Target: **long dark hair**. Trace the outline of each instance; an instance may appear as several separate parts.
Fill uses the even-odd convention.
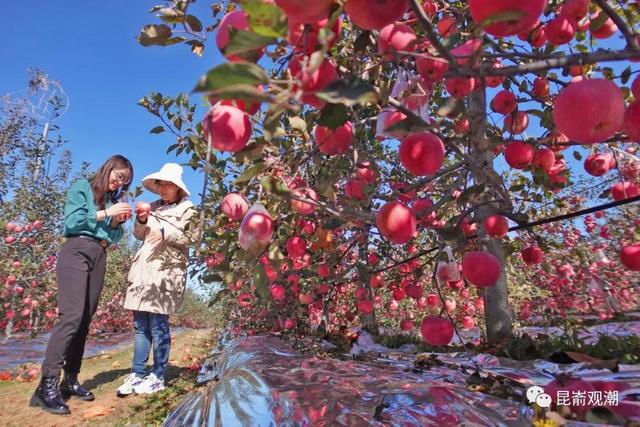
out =
[[[97,171],[90,180],[92,190],[94,197],[94,201],[100,209],[104,209],[106,202],[106,195],[109,194],[111,199],[111,203],[116,203],[123,194],[127,192],[130,184],[133,180],[133,168],[131,162],[123,156],[119,155],[114,155],[107,160]],[[109,180],[112,169],[129,169],[130,175],[130,182],[122,186],[119,190],[114,193],[110,193],[109,188]]]

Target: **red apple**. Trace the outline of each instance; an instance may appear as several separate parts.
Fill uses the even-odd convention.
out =
[[[436,316],[429,316],[424,318],[421,324],[421,333],[424,341],[431,345],[438,346],[443,346],[449,344],[453,336],[454,330],[452,322],[447,318]]]
[[[543,12],[547,4],[547,0],[529,0],[525,1],[517,0],[469,0],[468,4],[472,17],[477,24],[496,16],[513,14],[514,18],[499,20],[485,27],[485,31],[490,34],[499,37],[515,35],[522,31],[529,29],[535,24]]]
[[[532,146],[521,141],[511,141],[506,146],[504,153],[506,162],[514,169],[525,169],[533,162],[533,148]]]
[[[523,111],[517,111],[506,116],[504,120],[504,130],[514,135],[521,134],[528,128],[529,122],[528,114]]]
[[[242,195],[238,193],[228,193],[222,200],[220,209],[223,214],[230,219],[236,221],[242,219],[248,210],[248,203]]]
[[[534,150],[532,164],[536,167],[541,169],[547,171],[553,166],[556,160],[554,152],[552,150],[545,148],[539,148]]]
[[[507,218],[503,216],[498,214],[494,214],[486,218],[484,222],[484,226],[485,230],[489,236],[496,238],[501,238],[507,235],[509,226]]]
[[[605,174],[610,170],[612,166],[615,167],[615,159],[611,153],[592,153],[585,159],[584,166],[585,171],[589,174],[597,177],[601,176]]]
[[[539,264],[542,263],[544,257],[544,253],[541,248],[536,245],[532,245],[522,250],[521,255],[524,262],[529,265]]]
[[[249,115],[238,108],[226,105],[218,105],[210,109],[202,124],[206,137],[210,139],[213,147],[220,151],[235,152],[239,151],[244,148],[250,137],[252,128]]]
[[[310,215],[314,213],[316,209],[316,205],[312,203],[294,199],[291,199],[291,205],[294,210],[299,213],[303,215]],[[317,194],[313,189],[306,187],[293,189],[291,193],[296,196],[302,199],[306,200],[310,200],[317,201]]]
[[[236,10],[224,16],[217,27],[216,36],[216,45],[227,59],[231,61],[241,61],[246,59],[257,62],[263,54],[264,49],[258,49],[254,51],[241,54],[226,54],[225,51],[230,39],[229,29],[232,28],[238,30],[248,31],[249,29],[248,15],[244,11]]]
[[[511,92],[507,90],[503,90],[498,92],[491,102],[491,106],[494,111],[501,114],[505,115],[510,114],[516,109],[517,105],[517,99],[515,95]]]
[[[310,55],[319,47],[320,42],[318,38],[321,29],[326,28],[330,19],[326,18],[307,25],[301,22],[290,20],[288,22],[288,42],[293,47],[295,52]],[[342,20],[340,16],[330,29],[333,35],[327,42],[329,49],[338,41],[340,36],[342,27]],[[305,30],[305,26],[310,29]]]
[[[624,200],[630,198],[640,195],[640,186],[632,182],[626,181],[624,182],[618,182],[612,186],[611,191],[612,198],[616,201]]]
[[[558,16],[547,23],[545,27],[545,33],[550,43],[551,43],[557,46],[569,43],[573,39],[576,30],[573,21],[563,16]]]
[[[316,92],[326,88],[332,82],[338,79],[337,68],[334,62],[330,60],[324,60],[320,66],[311,73],[309,66],[302,68],[303,64],[298,57],[294,57],[289,63],[289,68],[294,78],[300,81],[302,92],[303,90],[302,101],[317,108],[322,108],[325,104],[325,102],[316,97]]]
[[[276,5],[282,8],[290,21],[311,24],[326,18],[328,17],[331,8],[335,0],[315,0],[311,2],[307,0],[275,0]]]
[[[496,284],[500,277],[501,269],[500,263],[496,257],[490,253],[477,251],[473,251],[465,254],[462,264],[462,274],[468,281],[481,288],[493,286]]]
[[[379,230],[382,235],[393,243],[400,244],[406,243],[412,239],[416,230],[416,219],[410,209],[400,202],[394,201],[384,205],[377,214],[376,219],[376,223]]]
[[[412,135],[404,139],[399,148],[400,161],[407,170],[414,175],[419,176],[432,175],[440,169],[444,160],[445,150],[444,145],[441,139],[435,135],[429,132],[420,132]]]
[[[393,60],[396,56],[396,52],[401,51],[413,51],[415,47],[414,45],[417,38],[412,28],[407,25],[393,23],[383,27],[378,36],[378,43],[379,53],[387,60]]]
[[[585,144],[591,144],[601,142],[612,136],[621,128],[625,111],[624,100],[622,92],[614,83],[606,79],[585,79],[580,81],[571,83],[562,90],[554,101],[553,118],[557,129],[570,139]]]
[[[620,254],[620,258],[623,265],[627,268],[633,271],[640,271],[640,243],[635,243],[623,247]]]
[[[347,0],[344,9],[347,15],[355,25],[365,30],[381,29],[387,25],[392,23],[402,17],[409,7],[407,0]]]
[[[328,155],[345,154],[353,142],[353,127],[351,122],[346,122],[345,124],[335,129],[330,129],[320,125],[316,126],[314,134],[315,136],[315,141],[318,146],[320,151]]]
[[[640,142],[640,99],[636,99],[636,100],[630,103],[625,112],[623,123],[623,130],[631,140],[636,142]]]

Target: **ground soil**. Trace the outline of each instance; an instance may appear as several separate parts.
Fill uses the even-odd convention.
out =
[[[83,386],[90,388],[96,396],[96,401],[86,402],[74,399],[68,401],[72,414],[63,416],[50,414],[38,408],[29,407],[29,400],[37,385],[37,379],[31,382],[9,381],[0,382],[0,426],[36,426],[40,427],[59,426],[96,426],[141,425],[148,423],[137,421],[145,419],[146,397],[133,395],[126,398],[117,398],[116,390],[130,370],[132,355],[132,345],[115,351],[84,360],[82,371],[79,378]],[[172,393],[171,387],[182,375],[188,367],[199,360],[210,351],[213,331],[209,329],[187,330],[173,336],[169,367],[167,374],[167,384],[168,390],[162,393]],[[149,405],[150,411],[154,405]]]

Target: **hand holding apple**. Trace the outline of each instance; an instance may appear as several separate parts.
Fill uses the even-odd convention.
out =
[[[130,213],[122,213],[124,214],[116,215],[114,218],[114,220],[120,223],[124,223],[125,222],[132,217]]]
[[[108,217],[112,217],[121,222],[125,222],[118,219],[123,215],[131,216],[131,207],[126,203],[117,203],[105,209],[106,213]]]
[[[146,221],[151,210],[151,207],[149,203],[145,202],[138,202],[135,209],[137,216],[140,221]]]

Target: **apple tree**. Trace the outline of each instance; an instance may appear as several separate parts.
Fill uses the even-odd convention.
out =
[[[488,341],[494,343],[511,336],[516,304],[509,304],[509,294],[546,278],[552,281],[568,273],[557,271],[560,257],[588,280],[599,272],[594,251],[577,254],[567,243],[570,225],[534,227],[530,223],[576,210],[575,197],[595,205],[600,195],[627,203],[616,224],[623,230],[609,233],[607,267],[630,279],[640,268],[640,241],[637,234],[637,204],[640,188],[636,150],[640,135],[640,80],[637,75],[639,3],[627,0],[471,0],[467,1],[411,0],[244,0],[211,3],[214,21],[205,23],[192,13],[192,0],[173,0],[152,9],[161,22],[144,26],[138,39],[143,46],[185,44],[198,56],[206,49],[218,49],[226,60],[205,73],[192,90],[211,106],[204,113],[189,95],[170,97],[154,92],[139,103],[163,122],[152,133],[170,132],[178,139],[168,150],[191,156],[189,164],[205,173],[201,221],[203,280],[222,283],[237,303],[229,316],[239,328],[304,329],[310,326],[338,329],[359,323],[370,328],[383,324],[406,331],[419,327],[428,344],[448,344],[458,321],[471,327],[471,321],[458,314],[483,311]],[[546,276],[525,273],[547,263]],[[590,192],[577,183],[592,175]],[[552,295],[544,293],[528,304],[539,304]],[[565,245],[553,238],[562,235]]]

